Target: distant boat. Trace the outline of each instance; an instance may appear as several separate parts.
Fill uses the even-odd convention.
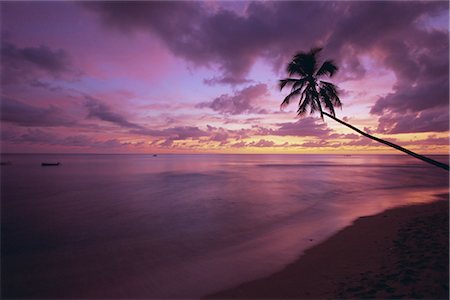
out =
[[[153,154],[153,157],[157,157],[157,154]]]
[[[0,162],[1,167],[2,166],[9,165],[13,164],[9,161],[5,161],[7,162]]]
[[[53,163],[49,163],[43,162],[42,161],[41,166],[59,166],[60,164],[60,162]]]

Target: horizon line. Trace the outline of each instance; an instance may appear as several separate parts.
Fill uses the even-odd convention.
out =
[[[398,156],[403,155],[408,156],[407,154],[401,153],[197,153],[134,153],[97,153],[81,152],[77,153],[63,152],[0,152],[0,156],[3,155],[338,155],[342,156],[365,155],[393,155]],[[450,153],[426,153],[421,155],[436,156],[450,156]]]

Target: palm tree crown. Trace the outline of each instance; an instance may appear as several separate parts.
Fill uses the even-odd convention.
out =
[[[308,113],[308,108],[311,115],[318,110],[323,120],[323,113],[322,104],[329,111],[332,116],[335,116],[334,107],[341,107],[342,105],[338,95],[337,87],[333,84],[327,81],[319,80],[319,78],[326,75],[333,76],[338,69],[332,60],[325,60],[319,68],[318,61],[318,53],[323,49],[319,48],[315,48],[307,52],[300,52],[295,55],[287,67],[288,76],[295,76],[300,78],[288,78],[280,80],[280,87],[281,91],[285,86],[291,86],[291,92],[286,96],[281,105],[282,108],[288,105],[292,97],[300,96],[297,113],[302,116]]]
[[[280,80],[280,87],[281,91],[287,85],[291,86],[291,91],[282,102],[281,107],[288,105],[292,97],[299,96],[299,104],[297,112],[300,117],[307,114],[309,109],[311,114],[319,110],[322,120],[324,115],[353,130],[366,137],[396,149],[421,160],[446,170],[449,171],[449,165],[432,159],[416,153],[393,143],[371,135],[335,117],[334,107],[341,107],[342,104],[339,98],[336,86],[330,82],[319,80],[320,77],[326,75],[333,76],[338,69],[332,60],[325,60],[319,68],[317,59],[318,53],[323,49],[319,48],[314,48],[307,52],[300,52],[295,55],[289,64],[288,62],[287,71],[290,77],[294,75],[300,78],[288,78]],[[325,108],[329,113],[322,110],[322,103]]]

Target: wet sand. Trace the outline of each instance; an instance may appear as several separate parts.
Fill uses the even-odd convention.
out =
[[[237,299],[277,299],[372,298],[403,298],[448,299],[449,295],[449,208],[448,195],[438,195],[439,200],[434,202],[391,209],[374,216],[362,217],[324,242],[313,247],[305,252],[299,259],[282,270],[265,278],[245,283],[237,287],[210,295],[206,298]]]

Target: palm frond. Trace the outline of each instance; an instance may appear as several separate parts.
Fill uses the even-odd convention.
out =
[[[281,91],[286,85],[292,85],[290,84],[294,85],[299,81],[302,79],[287,78],[285,79],[283,79],[279,81],[279,86]]]
[[[307,110],[309,105],[309,103],[308,101],[304,101],[307,99],[304,100],[298,104],[300,105],[299,106],[297,111],[297,115],[301,117],[302,116],[306,115],[307,114]]]
[[[315,113],[318,109],[319,111],[319,107],[317,106],[317,102],[312,99],[312,97],[308,97],[311,98],[310,103],[310,113],[311,115]]]
[[[307,75],[303,69],[302,65],[297,61],[294,59],[294,60],[289,63],[288,62],[287,71],[289,75],[290,76],[294,75],[298,75],[302,77]]]
[[[285,106],[289,105],[289,103],[291,98],[296,96],[301,93],[301,89],[296,89],[286,96],[281,104],[281,108],[287,107]]]
[[[329,76],[331,77],[335,74],[338,69],[338,68],[334,63],[332,60],[326,60],[319,69],[316,73],[316,76],[320,76],[325,75],[328,73]]]
[[[330,82],[325,81],[321,80],[320,79],[320,83],[325,86],[328,86],[332,88],[337,91],[337,86]]]
[[[303,91],[301,94],[299,103],[299,107],[297,111],[298,116],[302,116],[306,114],[307,114],[307,110],[308,108],[311,104],[311,98],[312,100],[310,93],[309,93],[307,88],[303,90]]]
[[[334,106],[328,94],[325,90],[326,89],[320,89],[320,100],[324,103],[325,107],[330,113],[333,116],[335,116]]]
[[[337,87],[333,84],[329,82],[324,81],[320,81],[320,90],[324,90],[324,91],[328,96],[332,104],[337,107],[341,107],[343,105],[342,104],[339,97]]]
[[[305,85],[307,82],[306,78],[302,78],[298,80],[293,84],[291,92],[292,90],[293,92],[293,90],[298,88],[302,89]]]
[[[307,114],[308,112],[312,114],[319,111],[322,119],[325,111],[329,111],[334,117],[335,113],[335,107],[341,107],[342,104],[339,98],[337,87],[332,83],[325,81],[319,81],[318,77],[325,75],[332,76],[337,72],[338,68],[332,60],[327,60],[322,63],[318,69],[318,55],[322,48],[314,48],[307,52],[297,52],[287,66],[287,72],[291,75],[296,75],[300,78],[287,78],[280,81],[280,90],[287,86],[291,86],[291,93],[287,95],[281,104],[281,108],[288,105],[292,97],[299,96],[297,115],[301,116]]]
[[[288,70],[289,74],[293,74],[297,73],[303,76],[313,76],[317,69],[317,55],[323,48],[314,48],[307,52],[299,52],[294,56],[292,61],[288,65]]]
[[[323,112],[319,98],[320,97],[316,97],[314,100],[315,104],[316,102],[317,108],[317,109],[320,113],[321,118],[323,121]]]
[[[308,86],[308,91],[311,96],[311,100],[313,103],[314,104],[310,107],[314,108],[314,111],[312,109],[311,112],[312,114],[315,111],[319,111],[320,113],[321,118],[323,119],[323,113],[320,101],[320,94],[317,92],[315,84],[314,86]]]

